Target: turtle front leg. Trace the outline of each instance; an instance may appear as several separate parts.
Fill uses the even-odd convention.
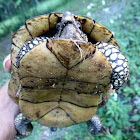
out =
[[[99,117],[96,115],[94,115],[91,120],[90,120],[86,122],[89,130],[92,135],[95,136],[101,136],[105,134],[110,134],[109,129],[102,125],[102,124]]]
[[[17,135],[15,136],[14,140],[19,140],[30,135],[32,133],[33,127],[30,120],[29,120],[25,117],[21,114],[23,113],[21,113],[17,115],[15,119],[15,123],[14,121],[15,125],[15,127],[17,131]]]
[[[105,55],[110,64],[112,68],[112,73],[111,82],[113,86],[113,89],[118,89],[124,85],[129,79],[129,70],[128,61],[125,57],[120,51],[119,49],[114,46],[107,43],[100,42],[99,41],[96,45],[98,49],[99,50]]]

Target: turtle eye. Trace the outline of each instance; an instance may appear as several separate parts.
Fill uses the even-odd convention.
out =
[[[58,23],[56,26],[56,29],[59,30],[60,28],[60,24],[62,23]]]

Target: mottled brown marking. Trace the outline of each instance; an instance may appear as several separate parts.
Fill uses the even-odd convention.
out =
[[[32,21],[36,21],[35,17],[33,20],[32,18]]]
[[[20,27],[19,31],[25,30],[21,28]]]
[[[41,17],[38,19],[43,20],[41,19],[46,19],[46,17]]]
[[[19,33],[17,33],[12,37],[15,38],[17,37],[15,36]]]
[[[102,26],[103,27],[99,27],[105,32],[108,30],[106,28]]]
[[[58,18],[60,18],[60,16],[59,16],[55,13],[54,12],[54,16]]]
[[[119,46],[117,42],[115,42],[113,43],[117,46]]]
[[[92,55],[93,54],[95,53],[95,48],[93,51],[90,51]]]
[[[29,22],[26,24],[31,25],[31,23]]]
[[[44,28],[43,31],[44,32],[46,32]]]
[[[88,21],[86,19],[82,19],[81,24],[84,24]]]
[[[105,37],[106,36],[110,34],[109,33],[104,32]]]
[[[11,53],[13,53],[14,49],[13,47],[11,50]]]
[[[85,57],[85,59],[89,57],[88,53]]]
[[[36,112],[36,117],[39,118],[40,116],[40,112]]]
[[[101,71],[102,71],[102,69],[104,65],[103,63],[99,63],[98,66],[99,67],[98,70]]]
[[[64,59],[64,62],[67,66],[69,62],[69,58],[66,57],[62,55],[64,53],[58,52],[58,54],[62,59],[63,61]]]
[[[46,46],[52,53],[52,48],[49,44],[48,38],[47,40]]]
[[[53,52],[52,47],[49,47],[49,49],[52,53]]]
[[[98,63],[100,64],[97,66],[102,67],[105,65],[103,63]]]
[[[30,68],[30,66],[26,66],[26,68]]]

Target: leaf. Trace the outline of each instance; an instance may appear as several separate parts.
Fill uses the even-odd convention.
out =
[[[120,137],[121,137],[122,133],[123,132],[119,129],[118,131],[117,129],[116,135]]]
[[[134,135],[138,140],[140,137],[140,133],[139,132],[135,132]]]
[[[22,3],[22,0],[17,0],[16,3],[17,7],[18,6]]]
[[[140,118],[140,116],[139,115],[135,115],[131,117],[131,120],[134,121],[138,121]]]
[[[0,4],[0,8],[3,8],[3,6],[4,5]]]

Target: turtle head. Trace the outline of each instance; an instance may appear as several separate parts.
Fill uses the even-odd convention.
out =
[[[71,12],[67,11],[63,14],[62,18],[62,22],[65,23],[74,23],[75,21],[74,16]]]
[[[78,21],[76,21],[74,16],[71,12],[67,11],[62,15],[62,17],[61,22],[57,24],[57,26],[56,27],[58,31],[55,35],[56,38],[59,38],[57,37],[66,39],[79,40],[88,41],[87,35],[83,33],[84,32],[80,29],[81,27],[81,23]]]

